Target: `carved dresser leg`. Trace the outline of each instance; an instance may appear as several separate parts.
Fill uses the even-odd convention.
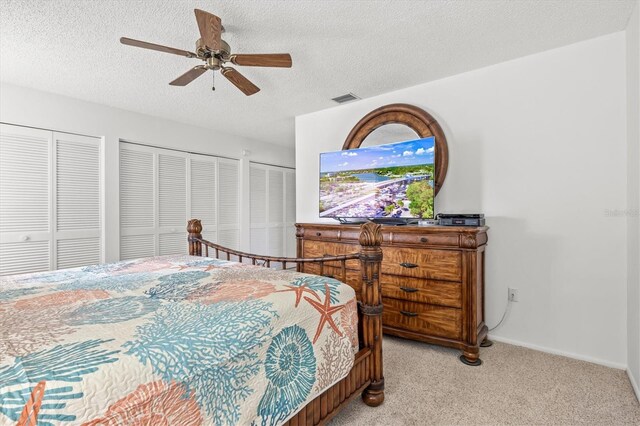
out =
[[[479,350],[478,346],[469,346],[464,348],[463,353],[459,358],[461,362],[467,365],[472,366],[479,366],[482,364],[482,360],[479,357]]]
[[[481,342],[480,347],[484,348],[493,346],[493,341],[485,337],[485,339]]]

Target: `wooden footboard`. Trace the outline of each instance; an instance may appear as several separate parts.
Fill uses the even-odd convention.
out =
[[[361,225],[359,240],[361,248],[359,252],[338,256],[314,258],[294,258],[265,256],[242,252],[224,247],[201,238],[202,226],[200,220],[192,219],[188,224],[189,254],[197,256],[211,256],[217,258],[242,262],[250,261],[254,265],[274,267],[280,264],[283,269],[302,270],[301,265],[308,263],[318,264],[322,276],[325,263],[330,262],[333,266],[339,261],[341,274],[337,278],[346,283],[346,261],[359,258],[361,282],[358,306],[359,332],[359,344],[360,350],[355,357],[354,366],[347,376],[321,394],[304,407],[285,424],[290,425],[314,425],[323,424],[332,418],[344,406],[357,395],[361,395],[364,402],[370,406],[379,406],[384,400],[384,387],[382,345],[382,296],[379,278],[382,253],[380,246],[382,242],[381,226],[370,222]]]

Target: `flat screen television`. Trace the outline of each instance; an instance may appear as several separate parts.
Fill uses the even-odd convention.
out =
[[[319,214],[321,218],[350,219],[380,219],[383,223],[386,219],[391,222],[411,221],[434,218],[435,137],[428,137],[420,139],[355,149],[330,152],[320,154],[320,185]]]

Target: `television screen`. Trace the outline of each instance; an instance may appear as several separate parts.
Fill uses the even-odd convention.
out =
[[[320,218],[356,218],[425,219],[434,217],[435,137],[429,137],[422,139],[320,154],[320,195],[319,206]]]

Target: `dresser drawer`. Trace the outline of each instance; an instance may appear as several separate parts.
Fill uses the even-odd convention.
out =
[[[360,298],[361,282],[362,280],[359,271],[357,271],[346,269],[346,284],[350,285],[356,292],[358,299]],[[323,269],[323,276],[333,278],[344,282],[342,276],[342,272],[341,268],[333,267],[325,265]],[[305,264],[303,272],[315,275],[320,275],[320,265],[315,263]]]
[[[303,257],[308,258],[313,258],[331,256],[335,256],[356,253],[360,250],[360,247],[347,244],[307,240],[304,242]],[[346,266],[348,269],[359,270],[360,266],[360,259],[353,259],[346,262]],[[340,267],[340,261],[336,261],[334,262],[326,262],[325,265]]]
[[[429,335],[454,339],[460,339],[462,334],[462,326],[461,322],[462,316],[460,309],[430,305],[426,304],[404,301],[385,297],[383,300],[383,325],[396,328]]]
[[[461,252],[452,250],[442,250],[386,247],[383,250],[383,257],[381,269],[382,274],[387,274],[418,278],[425,278],[437,280],[454,281],[461,281],[462,267],[462,259]]]
[[[310,239],[323,240],[337,240],[341,233],[339,229],[316,229],[304,228],[304,239],[306,240]]]
[[[404,245],[427,246],[436,246],[459,247],[459,236],[456,234],[427,234],[405,233],[396,233],[391,231],[387,241],[392,245]]]
[[[397,299],[430,304],[457,308],[461,308],[462,304],[462,296],[461,283],[448,281],[427,280],[418,278],[410,278],[392,275],[382,275],[381,279],[382,291],[383,296]]]

